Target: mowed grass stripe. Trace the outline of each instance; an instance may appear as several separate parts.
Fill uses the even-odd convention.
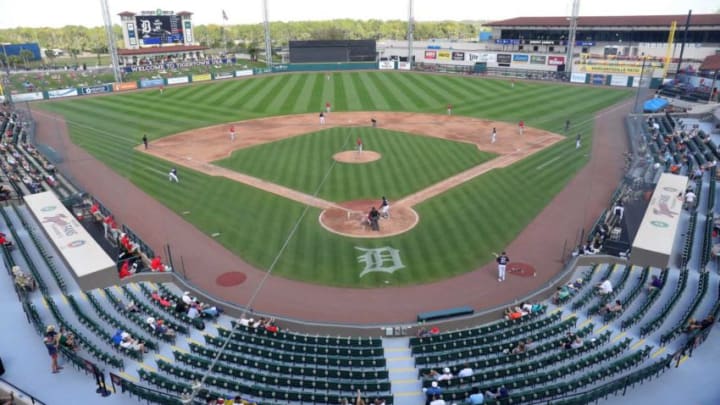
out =
[[[408,109],[403,107],[406,106],[398,99],[397,89],[393,90],[387,87],[385,82],[381,80],[380,74],[374,72],[368,73],[368,77],[373,84],[376,89],[378,89],[380,95],[386,100],[387,110],[394,111],[407,111]]]
[[[279,75],[268,78],[264,84],[253,97],[249,98],[245,106],[245,110],[254,111],[259,111],[272,112],[272,110],[268,110],[267,107],[268,103],[280,92],[285,83],[289,80],[291,75]]]
[[[357,111],[362,109],[362,103],[360,99],[361,98],[359,89],[355,85],[355,83],[352,78],[351,73],[346,73],[341,76],[345,90],[345,97],[347,109],[351,111]]]
[[[301,75],[293,75],[293,76],[287,85],[287,89],[285,93],[282,97],[277,97],[275,102],[270,105],[270,109],[276,109],[280,111],[292,111],[296,103],[296,100],[304,96],[302,91],[305,86],[305,78]]]
[[[333,90],[332,99],[334,102],[334,108],[338,111],[347,111],[349,108],[347,95],[343,78],[344,74],[333,74]]]
[[[374,110],[381,111],[386,110],[390,110],[390,105],[388,100],[379,89],[375,83],[371,78],[371,75],[368,73],[357,73],[360,81],[369,94],[370,95],[369,100],[370,104],[369,109]]]
[[[318,75],[307,75],[303,77],[303,87],[301,88],[299,96],[289,101],[293,102],[292,106],[288,106],[288,110],[294,113],[301,113],[309,110],[309,106],[314,99],[320,98],[314,95],[316,86],[318,79]]]
[[[248,98],[253,97],[255,92],[265,84],[263,80],[258,80],[257,78],[247,77],[249,78],[237,79],[233,82],[234,86],[229,86],[232,90],[229,96],[224,100],[219,103],[219,106],[230,109],[235,111],[244,109]]]
[[[427,109],[428,107],[437,105],[438,103],[442,103],[446,97],[439,100],[416,86],[414,86],[412,81],[409,79],[410,75],[396,74],[385,76],[402,89],[404,94],[408,95],[411,99],[415,100],[416,104],[415,108],[422,110]]]
[[[364,111],[368,111],[375,110],[374,106],[373,99],[365,85],[360,78],[361,74],[357,72],[349,73],[349,77],[352,82],[352,86],[355,91],[357,95],[357,109]]]
[[[416,88],[428,95],[432,101],[428,106],[434,107],[455,99],[461,99],[461,97],[449,90],[447,85],[444,90],[420,76],[412,75],[403,75],[402,77],[407,79],[411,87]]]
[[[410,95],[405,92],[403,88],[394,78],[395,75],[378,75],[376,76],[381,84],[386,90],[388,92],[395,95],[395,99],[399,101],[400,105],[399,107],[403,110],[417,110],[421,107],[417,104],[422,102],[422,106],[427,106],[420,100],[416,100],[410,97]]]

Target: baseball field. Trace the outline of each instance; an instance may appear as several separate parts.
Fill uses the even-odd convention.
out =
[[[39,108],[63,115],[74,142],[251,264],[279,276],[332,286],[365,287],[426,283],[477,269],[492,259],[492,252],[501,251],[548,203],[587,161],[595,113],[632,95],[630,90],[524,82],[514,83],[492,79],[406,73],[354,72],[277,75],[168,88],[162,94],[156,90],[40,103]],[[383,195],[394,201],[407,201],[419,218],[414,227],[393,237],[351,238],[331,232],[318,220],[324,208],[349,202],[378,203]],[[365,148],[382,156],[379,160],[361,164],[342,163],[332,159],[335,153],[354,149],[357,137],[362,139]],[[483,169],[443,190],[412,199],[441,182],[478,168]],[[370,261],[391,261],[396,265],[389,271],[367,271]],[[320,126],[316,117],[327,101],[333,105],[325,127]],[[296,192],[300,197],[290,198],[268,189],[268,184]],[[181,183],[169,183],[167,172],[177,165]],[[149,137],[151,153],[145,153],[140,143],[144,133]],[[233,145],[228,138],[229,126],[235,125],[238,140]],[[379,128],[370,128],[369,118],[382,113]],[[425,126],[415,131],[410,124],[392,126],[401,119]],[[522,139],[516,128],[521,119],[529,130]],[[185,149],[169,149],[173,140],[184,140]],[[378,249],[388,256],[371,258],[366,252]],[[498,127],[497,143],[490,143],[491,127]],[[240,175],[257,179],[257,183],[238,181]],[[565,120],[571,119],[571,131],[564,134]],[[303,196],[317,198],[322,203],[307,203]],[[446,115],[446,105],[453,104],[452,118]],[[582,135],[582,146],[576,150],[576,135]],[[397,118],[387,112],[415,114]],[[348,209],[348,217],[358,214],[358,208]],[[202,155],[203,148],[214,148],[214,152]]]

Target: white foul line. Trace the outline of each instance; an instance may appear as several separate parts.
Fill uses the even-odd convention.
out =
[[[562,155],[561,155],[551,159],[536,167],[536,170],[540,170],[546,166],[559,159],[563,157]]]

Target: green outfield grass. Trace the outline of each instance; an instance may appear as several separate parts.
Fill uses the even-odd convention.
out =
[[[330,100],[335,111],[386,110],[443,113],[446,105],[452,102],[455,114],[513,122],[524,120],[528,126],[559,132],[568,117],[573,123],[571,138],[507,168],[493,171],[415,207],[422,220],[412,231],[392,238],[369,240],[344,238],[326,232],[317,222],[318,210],[309,208],[272,272],[288,278],[339,286],[370,287],[384,284],[403,285],[433,281],[475,269],[491,260],[490,252],[502,250],[550,201],[587,161],[594,113],[631,96],[631,90],[521,82],[512,87],[502,80],[404,73],[370,72],[333,73],[328,81],[324,73],[275,75],[241,80],[168,88],[163,95],[152,91],[43,103],[41,107],[64,115],[68,121],[72,140],[176,212],[191,211],[184,217],[208,235],[219,231],[218,241],[259,268],[270,266],[305,208],[300,204],[229,181],[181,169],[182,187],[171,187],[167,180],[168,163],[132,150],[146,131],[151,140],[193,128],[257,117],[319,111]],[[359,279],[363,266],[358,260],[359,248],[385,247],[398,248],[405,267],[391,275],[376,272]],[[573,139],[578,131],[586,137],[581,150],[576,152]],[[306,182],[296,187],[312,191],[314,178]],[[469,162],[447,162],[457,167]],[[398,191],[381,190],[392,196]],[[376,199],[378,191],[367,190]]]
[[[298,190],[332,201],[344,201],[360,199],[379,199],[382,194],[393,200],[406,196],[460,172],[471,168],[493,158],[495,154],[478,151],[476,145],[367,127],[346,128],[339,127],[237,151],[228,158],[215,163],[222,166]],[[332,155],[340,151],[353,150],[358,137],[362,138],[365,149],[381,153],[382,159],[362,165],[333,163]]]

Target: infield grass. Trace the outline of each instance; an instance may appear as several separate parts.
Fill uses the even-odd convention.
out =
[[[65,115],[73,141],[179,214],[190,210],[184,217],[207,234],[221,233],[216,240],[260,269],[267,269],[277,256],[273,273],[284,277],[336,286],[373,287],[389,282],[398,285],[429,282],[472,270],[492,260],[490,252],[502,250],[548,203],[588,160],[595,112],[632,96],[631,90],[521,82],[512,87],[502,80],[391,72],[346,72],[332,74],[328,81],[324,73],[288,74],[170,88],[162,96],[155,90],[102,97],[82,98],[40,104],[41,108]],[[328,233],[318,223],[319,211],[305,206],[231,181],[181,169],[182,187],[171,187],[166,178],[168,163],[133,150],[145,132],[151,140],[183,131],[241,119],[319,111],[330,100],[335,111],[359,111],[380,110],[443,113],[448,102],[453,104],[455,114],[512,122],[524,120],[527,125],[560,133],[566,119],[572,119],[571,138],[501,170],[494,170],[415,207],[422,220],[412,231],[392,238],[370,240],[350,239]],[[376,272],[359,279],[363,266],[358,260],[359,249],[385,246],[399,249],[405,267],[391,275]],[[336,200],[353,199],[351,187],[333,187],[324,190]],[[311,190],[318,185],[316,169],[311,169],[307,181],[299,179],[297,188]],[[353,184],[354,170],[338,177],[338,183]],[[301,221],[282,255],[277,254],[297,222]],[[574,135],[581,132],[585,138],[580,152],[575,150]],[[377,190],[365,190],[355,194],[377,198]],[[395,190],[381,190],[390,195],[403,194]],[[578,196],[579,205],[592,196]],[[449,166],[463,166],[464,162],[447,162]],[[296,163],[291,170],[301,170],[304,165]],[[247,163],[238,160],[239,170]],[[313,139],[318,134],[302,138]]]
[[[236,151],[228,158],[215,163],[228,168],[313,195],[335,202],[362,199],[379,199],[383,195],[394,201],[460,172],[471,168],[493,158],[495,154],[479,151],[475,145],[471,144],[368,127],[337,127],[313,133]],[[366,149],[378,152],[383,156],[379,160],[364,164],[335,163],[331,156],[340,151],[354,150],[358,136],[362,139]]]

